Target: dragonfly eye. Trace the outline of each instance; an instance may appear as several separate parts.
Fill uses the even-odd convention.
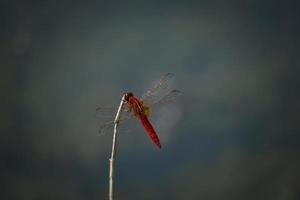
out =
[[[133,96],[133,93],[129,92],[127,93],[125,93],[125,100],[128,101],[129,101],[129,98]]]

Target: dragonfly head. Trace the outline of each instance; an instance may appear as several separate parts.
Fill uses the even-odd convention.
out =
[[[128,92],[123,95],[126,97],[124,97],[127,102],[129,101],[130,97],[134,96],[133,95],[133,93],[129,92]]]

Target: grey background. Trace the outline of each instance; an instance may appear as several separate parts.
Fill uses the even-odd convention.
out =
[[[176,104],[160,112],[165,114],[163,119],[153,120],[154,126],[163,127],[162,121],[170,125],[158,129],[163,147],[161,152],[153,145],[142,129],[134,133],[120,134],[116,175],[116,199],[251,199],[294,200],[299,199],[299,107],[299,5],[291,1],[171,1],[138,1],[134,2],[98,1],[0,1],[0,39],[1,134],[0,143],[1,199],[106,199],[108,189],[108,161],[111,145],[111,134],[98,135],[99,119],[95,117],[95,108],[100,105],[117,105],[123,92],[130,90],[139,96],[160,76],[169,71],[176,75],[174,86],[184,93]]]

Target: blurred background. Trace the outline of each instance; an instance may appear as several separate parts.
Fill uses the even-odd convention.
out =
[[[113,106],[118,105],[122,94],[129,90],[140,96],[154,81],[167,72],[176,74],[172,87],[179,89],[183,95],[170,107],[161,112],[167,128],[160,128],[162,119],[153,119],[153,124],[158,130],[163,148],[160,152],[142,129],[126,134],[119,134],[115,180],[116,186],[116,199],[229,199],[252,199],[293,200],[300,199],[299,120],[300,103],[299,92],[300,75],[299,70],[299,21],[299,6],[292,1],[195,1],[191,2],[185,1],[147,1],[125,2],[109,1],[4,1],[0,2],[0,55],[1,121],[0,151],[1,191],[0,196],[1,200],[18,199],[108,199],[108,170],[112,134],[98,134],[100,120],[94,116],[96,107],[102,105]]]

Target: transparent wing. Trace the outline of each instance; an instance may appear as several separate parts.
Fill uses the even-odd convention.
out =
[[[115,116],[117,112],[118,107],[98,107],[96,110],[96,118],[98,118],[100,120],[99,125],[99,133],[105,133],[111,130],[114,125],[114,122]],[[123,107],[120,119],[120,123],[124,123],[124,121],[127,121],[133,118],[133,116],[129,108],[129,106],[128,104],[124,104],[124,107]]]
[[[101,119],[114,119],[115,116],[117,112],[118,108],[117,106],[109,107],[104,107],[100,106],[102,107],[97,107],[96,110],[96,118]],[[130,107],[126,102],[123,106],[123,112],[124,112],[128,113],[130,111]]]
[[[101,119],[112,119],[113,117],[113,113],[116,113],[117,111],[117,107],[97,107],[96,110],[96,116],[95,114],[96,118],[103,120]]]
[[[144,94],[141,98],[142,101],[149,105],[154,104],[157,100],[161,98],[163,94],[166,94],[168,90],[172,80],[173,80],[174,74],[170,73],[166,73],[168,74],[163,75],[159,80],[154,83],[153,87]]]
[[[161,105],[166,104],[172,102],[177,99],[177,97],[181,95],[181,92],[178,90],[171,90],[162,97],[156,101],[151,104],[150,107],[153,108],[160,106],[163,106]]]

